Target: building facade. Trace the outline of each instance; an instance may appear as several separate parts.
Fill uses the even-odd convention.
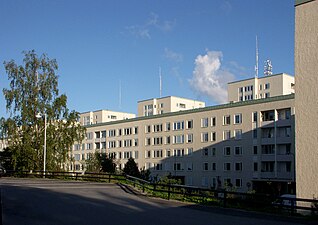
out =
[[[155,98],[141,101],[138,102],[138,116],[148,116],[161,114],[170,112],[174,112],[192,109],[205,107],[205,102],[189,99],[172,96],[168,96],[168,97],[159,98]]]
[[[318,197],[318,152],[317,148],[318,144],[318,93],[317,89],[318,85],[318,27],[317,23],[318,19],[318,0],[297,0],[295,6],[295,70],[296,88],[295,105],[297,113],[296,122],[296,147],[297,151],[296,155],[297,187],[297,197],[310,199]]]
[[[93,111],[81,113],[80,116],[80,124],[83,126],[94,124],[109,122],[119,120],[123,120],[133,118],[137,117],[136,116],[135,114],[123,112],[119,112],[107,110],[96,110],[98,111]]]
[[[265,98],[291,94],[294,93],[294,77],[290,75],[283,73],[278,74],[270,75],[262,77],[256,77],[244,80],[228,83],[228,102],[238,102]]]
[[[295,152],[294,137],[294,94],[227,104],[181,111],[172,112],[104,123],[87,125],[87,132],[86,139],[80,144],[75,144],[70,154],[74,160],[69,166],[69,170],[85,170],[85,160],[96,151],[105,152],[114,158],[118,169],[123,169],[125,164],[130,157],[134,158],[140,169],[150,169],[152,176],[162,176],[171,175],[182,180],[184,184],[210,188],[234,187],[238,191],[247,191],[253,188],[262,192],[266,185],[272,185],[267,189],[274,189],[278,192],[291,192],[294,184],[295,173],[294,156]]]

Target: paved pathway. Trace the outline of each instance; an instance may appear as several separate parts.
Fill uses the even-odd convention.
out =
[[[100,225],[104,224],[119,225],[172,225],[176,224],[185,225],[222,225],[226,224],[245,225],[274,225],[303,224],[301,220],[297,220],[270,216],[256,213],[250,213],[241,211],[217,208],[201,207],[196,205],[158,199],[153,199],[137,194],[133,191],[125,187],[114,184],[54,180],[40,179],[26,179],[0,178],[0,186],[2,194],[2,201],[3,225],[62,225],[66,224],[87,225]]]

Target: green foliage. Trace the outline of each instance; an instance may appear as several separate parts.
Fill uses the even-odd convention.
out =
[[[175,185],[173,184],[179,185],[181,184],[181,180],[177,179],[174,179],[171,175],[167,175],[169,176],[162,177],[159,182],[159,184],[163,184],[168,185],[166,184]]]
[[[96,153],[92,154],[90,158],[85,161],[86,163],[86,168],[88,172],[100,172],[115,173],[116,168],[116,164],[114,162],[112,158],[108,157],[109,156],[105,153],[94,152]]]
[[[67,95],[59,95],[58,88],[58,77],[57,73],[58,65],[55,59],[51,60],[44,54],[38,57],[34,50],[33,51],[23,52],[24,56],[23,65],[17,65],[14,60],[8,62],[4,62],[5,69],[11,86],[3,89],[4,96],[6,101],[6,109],[10,114],[10,118],[2,122],[2,126],[1,133],[5,132],[12,155],[12,160],[14,169],[29,170],[43,170],[43,164],[44,134],[45,123],[44,118],[40,119],[36,117],[39,113],[47,115],[47,151],[46,166],[47,170],[61,170],[68,160],[68,153],[75,141],[80,142],[84,139],[85,129],[78,124],[79,113],[75,111],[70,112],[67,106]]]
[[[124,170],[123,170],[126,175],[130,175],[131,176],[140,178],[141,176],[140,172],[136,163],[133,158],[129,158],[126,164],[125,165]]]

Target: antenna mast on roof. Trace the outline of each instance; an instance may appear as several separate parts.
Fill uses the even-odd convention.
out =
[[[265,64],[264,67],[264,76],[269,76],[273,74],[272,71],[272,63],[270,59],[267,59],[264,64]]]
[[[119,109],[121,109],[121,100],[122,96],[121,89],[121,80],[119,80]]]
[[[161,67],[159,67],[159,83],[160,95],[160,99],[162,96],[162,80]]]
[[[255,77],[258,77],[258,39],[256,34],[256,58],[255,73]]]

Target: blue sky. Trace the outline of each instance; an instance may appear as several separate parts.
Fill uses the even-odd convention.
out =
[[[47,53],[49,58],[55,58],[59,65],[59,90],[68,96],[68,107],[81,112],[105,109],[137,113],[137,101],[159,97],[159,66],[162,72],[162,96],[177,96],[205,101],[207,105],[215,105],[226,101],[226,82],[253,77],[255,62],[255,37],[258,35],[260,76],[262,74],[264,61],[269,58],[273,65],[273,73],[283,72],[294,75],[294,0],[133,0],[27,0],[0,0],[0,91],[0,116],[7,117],[2,89],[9,86],[3,63],[12,59],[21,65],[23,57],[22,51],[34,49],[38,54]],[[119,91],[121,83],[121,102]]]

